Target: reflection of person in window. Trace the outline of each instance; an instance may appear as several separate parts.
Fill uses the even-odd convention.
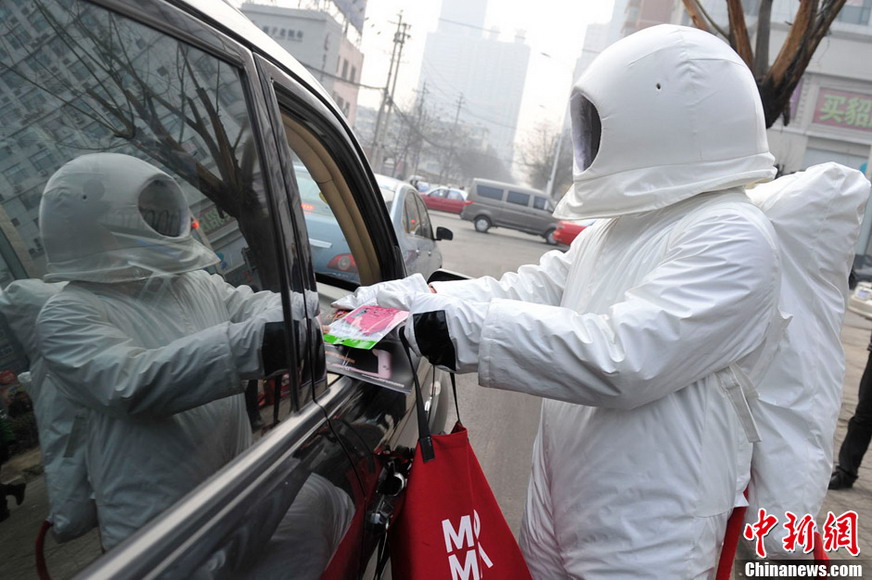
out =
[[[86,450],[88,473],[94,490],[104,547],[113,547],[185,494],[249,445],[251,436],[242,393],[246,380],[264,376],[264,359],[274,360],[272,349],[262,349],[267,320],[281,320],[279,295],[269,292],[254,293],[246,286],[236,288],[202,270],[218,261],[216,255],[191,238],[189,210],[178,185],[166,173],[136,158],[111,152],[79,156],[59,169],[46,185],[41,204],[39,224],[48,261],[45,281],[69,281],[62,291],[48,301],[37,320],[38,344],[50,372],[58,377],[63,394],[88,409]]]

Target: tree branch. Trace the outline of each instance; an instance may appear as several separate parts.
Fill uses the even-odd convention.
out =
[[[750,69],[753,65],[753,56],[750,41],[744,16],[744,12],[740,0],[727,0],[730,34],[729,38],[732,46]]]

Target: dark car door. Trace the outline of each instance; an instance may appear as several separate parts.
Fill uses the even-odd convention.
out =
[[[320,184],[319,196],[333,212],[337,229],[352,254],[358,281],[367,284],[405,274],[397,242],[379,191],[361,152],[342,118],[302,88],[301,83],[272,63],[259,58],[262,75],[275,100],[271,123],[291,196],[290,202],[304,263],[311,217],[293,200],[294,184],[302,176]],[[316,395],[322,390],[341,393],[338,405],[328,412],[334,434],[342,444],[356,470],[360,488],[355,500],[355,518],[337,557],[331,564],[330,573],[348,577],[371,558],[378,539],[377,533],[364,525],[364,514],[376,504],[375,489],[381,466],[373,453],[379,450],[414,446],[417,430],[411,413],[412,404],[409,362],[396,344],[390,352],[383,353],[394,376],[406,377],[398,388],[386,388],[342,375],[325,366],[325,346],[321,340],[321,321],[327,321],[332,311],[331,303],[354,287],[342,277],[318,270],[306,280],[308,294],[318,297],[317,303],[306,302],[317,309],[308,311],[312,330],[309,343],[317,370]],[[442,399],[446,376],[425,362],[415,360],[416,371],[423,386],[432,427],[438,431],[444,425],[447,408]],[[426,210],[411,187],[405,197],[427,214]],[[420,226],[430,228],[429,220]]]

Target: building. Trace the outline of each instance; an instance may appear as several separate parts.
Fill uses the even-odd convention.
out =
[[[786,126],[780,118],[768,131],[769,145],[781,170],[786,173],[798,171],[818,163],[833,161],[858,169],[869,160],[872,143],[872,59],[858,57],[863,54],[872,55],[872,0],[848,0],[827,35],[819,45],[791,100],[789,122]],[[771,20],[770,59],[774,60],[788,35],[798,4],[789,0],[774,0]],[[724,2],[709,0],[703,4],[714,19],[722,23],[728,22]],[[755,41],[758,1],[744,4],[752,45]],[[679,2],[676,22],[690,23]]]
[[[241,10],[245,15],[306,67],[325,88],[345,115],[351,125],[356,120],[360,76],[363,64],[363,55],[359,49],[359,31],[353,26],[354,18],[342,24],[340,15],[323,10],[293,9],[249,2],[242,5]]]
[[[479,138],[486,138],[488,147],[493,149],[506,166],[511,166],[513,160],[515,133],[523,95],[530,52],[522,31],[517,31],[512,41],[501,41],[497,30],[486,31],[483,26],[488,0],[443,0],[438,30],[428,34],[418,88],[427,87],[427,110],[460,126],[471,127]]]
[[[676,2],[672,0],[625,0],[621,3],[625,6],[622,17],[619,21],[621,25],[621,38],[648,27],[671,21],[675,8]]]
[[[857,57],[863,54],[872,54],[872,0],[847,0],[846,4],[817,49],[791,101],[789,124],[780,119],[768,130],[769,146],[782,173],[791,173],[825,161],[834,161],[859,169],[870,160],[872,148],[872,59]],[[616,0],[614,14],[607,39],[603,43],[601,32],[586,36],[585,55],[592,55],[621,37],[646,27],[665,22],[671,22],[692,26],[691,21],[680,0]],[[798,4],[790,0],[773,0],[770,34],[770,61],[774,60],[788,35]],[[705,0],[702,4],[709,15],[725,29],[728,23],[726,4],[723,0]],[[756,39],[756,23],[760,1],[743,1],[745,16],[753,47]]]

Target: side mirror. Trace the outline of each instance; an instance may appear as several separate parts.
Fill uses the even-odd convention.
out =
[[[449,229],[441,226],[437,226],[436,233],[436,241],[443,240],[453,240],[453,232]]]

